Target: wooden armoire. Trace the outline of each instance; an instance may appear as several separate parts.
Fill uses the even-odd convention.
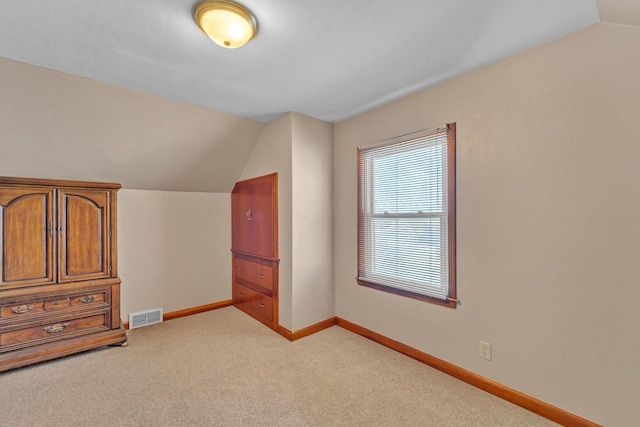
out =
[[[120,184],[0,177],[0,356],[0,372],[11,369],[103,346],[125,343],[127,339],[120,317],[120,281],[117,270],[116,223],[116,194]]]
[[[277,173],[237,182],[231,194],[232,216],[232,251],[233,255],[232,268],[232,279],[233,305],[276,331],[278,326],[278,274],[279,263],[278,254]]]

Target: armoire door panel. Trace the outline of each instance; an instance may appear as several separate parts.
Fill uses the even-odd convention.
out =
[[[109,235],[109,191],[75,191],[60,190],[59,201],[60,205],[59,210],[59,245],[60,249],[59,272],[60,281],[70,281],[91,279],[109,276]]]
[[[2,262],[0,264],[0,285],[11,286],[27,286],[50,283],[54,283],[53,255],[54,251],[53,244],[54,225],[53,210],[53,190],[48,190],[25,188],[0,187],[0,225]]]

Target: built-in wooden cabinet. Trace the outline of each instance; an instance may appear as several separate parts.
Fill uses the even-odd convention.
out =
[[[115,184],[0,177],[0,371],[30,364],[102,346],[126,342],[126,335],[120,320],[120,280],[117,275],[116,219],[116,194],[121,185]]]
[[[232,212],[232,248],[233,258],[232,267],[233,305],[275,330],[278,325],[278,273],[279,261],[278,256],[277,187],[277,174],[272,174],[236,183],[231,196]]]

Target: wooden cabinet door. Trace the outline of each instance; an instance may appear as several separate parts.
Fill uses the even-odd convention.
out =
[[[58,245],[59,249],[58,268],[59,282],[65,282],[110,277],[110,247],[109,242],[110,230],[110,192],[101,190],[66,190],[59,190],[58,199]]]
[[[17,188],[0,186],[0,247],[2,259],[0,266],[0,288],[5,287],[23,286],[52,283],[55,279],[54,258],[54,220],[53,203],[54,195],[53,190],[30,188]]]
[[[277,251],[276,194],[277,174],[273,174],[237,183],[232,194],[232,249],[269,258],[277,258]]]
[[[248,228],[249,222],[248,217],[249,213],[250,197],[249,187],[238,183],[235,187],[232,193],[232,249],[250,253],[250,243],[249,238],[250,234]]]

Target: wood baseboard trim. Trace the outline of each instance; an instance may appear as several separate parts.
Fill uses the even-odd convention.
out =
[[[411,347],[336,316],[336,325],[399,352],[434,368],[462,381],[528,410],[552,421],[567,427],[602,427],[601,425],[588,420],[513,389],[481,376]]]
[[[189,308],[166,313],[163,314],[163,321],[172,320],[178,318],[192,315],[204,312],[218,309],[230,306],[232,305],[232,300],[227,300],[213,303]],[[127,331],[129,328],[129,321],[123,322],[123,326]]]
[[[284,337],[291,341],[294,341],[321,331],[330,327],[336,325],[337,319],[336,317],[333,317],[296,331],[291,331],[279,325],[278,326],[277,332]]]

